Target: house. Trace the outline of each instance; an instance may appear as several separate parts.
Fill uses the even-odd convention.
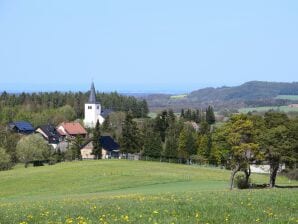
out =
[[[120,147],[118,143],[114,141],[114,140],[112,137],[108,136],[101,136],[101,138],[99,140],[101,144],[102,148],[102,159],[115,158],[119,158],[119,154],[120,150],[119,149]],[[92,141],[90,140],[83,145],[81,149],[81,153],[82,159],[94,159],[94,155],[92,155],[93,145]]]
[[[56,148],[62,139],[61,139],[62,137],[61,136],[53,125],[47,124],[49,125],[43,125],[39,127],[35,130],[35,132],[39,133],[47,140],[49,144],[53,146],[54,149],[56,149]]]
[[[269,174],[270,172],[270,165],[268,164],[251,164],[250,167],[252,173],[254,173]],[[280,172],[285,169],[285,164],[281,164],[279,167],[278,172]]]
[[[34,133],[35,130],[31,123],[24,121],[15,121],[17,122],[12,122],[8,124],[9,129],[12,131],[14,131],[21,134],[30,134]]]
[[[96,99],[96,93],[94,85],[94,84],[92,81],[89,98],[87,103],[85,103],[85,107],[84,122],[85,127],[94,128],[98,120],[101,125],[103,123],[105,119],[104,118],[101,114],[101,105]]]
[[[59,125],[58,125],[56,129],[60,136],[64,139],[67,137],[69,137],[73,138],[79,136],[80,136],[84,138],[87,136],[87,132],[83,126],[78,122],[64,122]]]

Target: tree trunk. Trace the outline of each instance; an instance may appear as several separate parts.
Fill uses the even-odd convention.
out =
[[[275,187],[275,183],[278,169],[279,169],[279,163],[272,163],[274,164],[270,164],[270,181],[269,185],[271,188]]]
[[[239,170],[240,166],[239,165],[235,165],[237,166],[232,170],[231,174],[230,183],[230,190],[234,189],[233,188],[234,182],[234,178],[236,174]]]
[[[249,183],[249,179],[251,174],[251,170],[249,165],[248,169],[245,169],[244,171],[246,184],[248,187]]]

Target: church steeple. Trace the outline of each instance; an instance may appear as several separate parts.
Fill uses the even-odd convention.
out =
[[[94,84],[92,81],[90,92],[88,103],[91,104],[95,104],[96,102],[96,93],[94,85]]]

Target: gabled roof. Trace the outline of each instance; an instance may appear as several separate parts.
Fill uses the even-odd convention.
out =
[[[64,128],[65,132],[60,129],[58,129],[59,134],[62,135],[83,135],[87,134],[87,132],[82,125],[78,122],[63,122],[57,127],[62,126]]]
[[[101,136],[99,140],[101,144],[102,148],[108,151],[110,151],[119,150],[120,146],[117,142],[115,142],[113,138],[109,136]],[[92,139],[88,139],[81,147],[82,150],[85,146],[87,146],[91,141],[92,143]]]
[[[115,142],[113,138],[109,136],[101,136],[100,141],[101,144],[103,149],[107,150],[108,151],[118,150],[120,147],[120,145],[116,142]]]
[[[114,111],[111,109],[103,109],[101,113],[101,115],[104,119],[105,118],[108,116],[110,116],[108,115]]]
[[[95,89],[94,84],[92,81],[90,92],[88,103],[93,104],[97,103],[96,98],[96,93]]]
[[[37,128],[36,130],[41,129],[41,131],[47,136],[45,136],[49,141],[50,143],[54,143],[59,142],[59,139],[61,136],[53,125],[47,124],[49,125],[43,125]]]
[[[17,122],[12,122],[8,125],[13,129],[15,128],[20,132],[25,132],[27,133],[34,132],[35,129],[34,128],[31,123],[24,121],[15,121]]]

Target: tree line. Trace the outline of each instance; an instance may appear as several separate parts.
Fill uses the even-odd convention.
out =
[[[159,113],[155,119],[146,119],[139,128],[137,122],[133,120],[131,116],[127,114],[123,127],[124,132],[121,138],[121,149],[123,153],[140,153],[143,158],[153,158],[163,161],[173,161],[190,164],[192,163],[209,164],[217,166],[221,166],[231,170],[231,174],[230,187],[233,188],[235,175],[240,171],[244,173],[244,183],[247,187],[251,176],[250,164],[268,164],[270,167],[270,175],[269,184],[271,188],[275,186],[277,173],[281,165],[285,164],[288,168],[293,169],[297,167],[298,157],[298,119],[291,120],[286,114],[272,111],[265,113],[265,116],[255,115],[235,114],[230,117],[228,121],[218,126],[214,126],[212,122],[208,121],[210,111],[210,107],[202,115],[198,130],[194,126],[195,122],[188,122],[189,118],[184,116],[177,116],[170,110]],[[193,111],[187,114],[197,114],[197,111]]]
[[[69,121],[75,119],[81,119],[84,115],[84,105],[88,100],[88,93],[78,92],[50,92],[32,93],[10,94],[3,92],[0,96],[0,124],[6,124],[9,122],[16,120],[25,120],[30,122],[35,126],[41,125],[47,123],[57,124],[63,121]],[[110,109],[114,111],[122,111],[126,112],[130,111],[134,117],[144,117],[148,115],[148,108],[146,100],[138,100],[134,97],[121,95],[116,92],[110,93],[97,93],[97,98],[100,102],[103,108]]]

